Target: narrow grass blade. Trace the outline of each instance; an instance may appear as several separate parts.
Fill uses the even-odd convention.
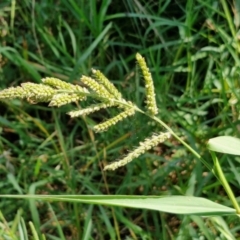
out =
[[[74,77],[79,68],[79,67],[89,56],[102,40],[108,32],[112,26],[112,23],[110,22],[99,35],[90,46],[86,50],[77,61],[77,62],[71,75],[70,78],[71,80]]]
[[[191,214],[204,216],[217,215],[221,214],[222,215],[236,214],[235,209],[227,207],[223,205],[216,203],[204,198],[189,196],[166,196],[158,197],[152,196],[148,196],[108,195],[48,195],[0,195],[0,198],[15,198],[34,199],[50,201],[58,201],[75,202],[92,204],[125,207],[154,210],[171,213],[180,214]]]

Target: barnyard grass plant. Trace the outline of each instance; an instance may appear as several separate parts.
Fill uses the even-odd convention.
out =
[[[78,85],[65,82],[57,78],[49,77],[42,79],[42,83],[37,84],[33,83],[22,83],[21,86],[13,87],[0,91],[0,99],[3,100],[17,98],[24,99],[33,104],[41,102],[49,102],[49,106],[58,107],[71,103],[80,103],[78,108],[67,113],[72,118],[83,117],[100,110],[114,107],[119,110],[118,114],[94,126],[93,129],[96,132],[103,132],[114,126],[127,118],[130,118],[138,112],[145,115],[163,127],[166,130],[159,132],[155,132],[148,136],[137,146],[124,157],[105,166],[103,170],[115,170],[131,162],[159,144],[170,139],[172,137],[176,138],[182,144],[215,175],[224,188],[235,209],[229,208],[212,202],[206,199],[199,198],[179,197],[171,198],[163,199],[147,197],[148,201],[153,202],[145,208],[163,211],[162,206],[168,205],[168,212],[180,214],[182,213],[189,214],[211,215],[218,214],[233,214],[235,210],[237,214],[240,214],[240,208],[232,190],[229,185],[222,170],[217,157],[214,152],[218,152],[233,153],[231,149],[228,148],[223,151],[222,144],[226,139],[213,139],[207,144],[213,160],[212,164],[202,158],[200,154],[189,145],[158,117],[158,109],[156,101],[153,80],[151,74],[144,58],[137,52],[136,60],[141,72],[145,85],[145,109],[141,109],[131,101],[125,99],[118,90],[103,73],[98,70],[92,69],[92,76],[82,76]],[[86,196],[78,197],[77,201],[82,202],[89,202],[97,204],[101,203],[119,206],[136,207],[137,205],[133,204],[132,200],[137,201],[137,200],[144,201],[143,197],[127,197],[121,196],[118,198],[109,195],[107,202],[104,195],[103,199],[97,195],[94,201],[92,196]],[[76,201],[75,196],[53,196],[54,200],[67,201]],[[95,104],[90,104],[85,108],[81,108],[81,102],[89,100],[87,99],[93,99]],[[231,141],[232,146],[239,144],[238,139],[231,138],[226,141]],[[184,207],[183,211],[179,208],[173,208],[178,205],[178,199]],[[49,196],[41,196],[41,199],[49,200]],[[193,208],[189,208],[190,200]],[[240,154],[238,151],[233,154]],[[124,197],[124,204],[121,203]],[[159,206],[159,201],[163,201]]]

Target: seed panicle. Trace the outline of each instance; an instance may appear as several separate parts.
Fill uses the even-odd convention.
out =
[[[119,114],[109,119],[102,123],[96,125],[92,128],[96,132],[102,132],[107,130],[121,121],[135,114],[136,111],[144,112],[139,109],[130,101],[125,100],[122,95],[118,90],[101,71],[92,69],[93,77],[82,76],[81,79],[82,86],[66,82],[54,77],[47,77],[42,79],[42,83],[37,84],[28,82],[20,84],[22,86],[12,87],[0,91],[0,100],[16,98],[25,99],[33,104],[40,102],[49,102],[49,106],[54,106],[59,107],[70,103],[83,101],[90,97],[96,101],[97,99],[98,103],[89,105],[89,107],[68,112],[71,118],[88,115],[97,111],[111,107],[116,107],[122,111]],[[163,141],[170,137],[170,133],[160,133],[144,140],[143,142],[140,142],[139,146],[118,162],[111,163],[104,168],[104,170],[114,170],[119,167],[123,166]],[[158,111],[156,104],[153,82],[151,74],[144,58],[137,52],[136,57],[137,62],[140,67],[145,82],[146,92],[146,102],[148,113],[152,116],[156,115]],[[86,87],[82,87],[83,84]]]

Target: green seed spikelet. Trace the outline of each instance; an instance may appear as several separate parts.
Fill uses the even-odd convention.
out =
[[[140,68],[145,82],[146,94],[146,102],[147,108],[150,114],[154,116],[155,115],[158,113],[158,109],[156,104],[155,93],[154,89],[153,80],[151,74],[144,58],[138,53],[136,55],[136,59],[138,63]]]
[[[134,159],[138,157],[154,147],[163,142],[171,137],[171,135],[168,131],[167,133],[161,133],[157,135],[154,135],[150,138],[146,138],[144,142],[140,142],[139,146],[133,151],[128,154],[127,156],[120,160],[116,162],[114,162],[108,165],[103,169],[106,170],[116,170],[116,169],[125,165],[132,161]]]
[[[50,101],[54,94],[55,94],[55,90],[49,86],[44,85],[42,84],[38,84],[27,82],[28,83],[23,83],[22,82],[21,87],[13,87],[0,91],[0,99],[10,99],[15,98],[26,99],[31,103],[46,102]]]
[[[42,82],[45,84],[57,89],[66,90],[70,90],[77,91],[81,93],[89,93],[89,91],[87,89],[80,86],[65,82],[59,79],[51,77],[47,77],[47,78],[42,79]]]
[[[76,94],[72,93],[73,94],[65,93],[62,93],[54,95],[51,101],[50,100],[49,106],[55,106],[59,107],[67,104],[73,102],[81,101],[85,99],[85,96],[80,96]]]
[[[55,93],[55,90],[49,86],[47,86],[42,84],[28,83],[30,82],[21,84],[22,88],[23,88],[26,95],[27,100],[31,103],[45,102],[49,102],[51,100]]]
[[[127,109],[123,112],[112,118],[100,124],[94,126],[94,128],[93,128],[95,132],[100,132],[105,131],[110,127],[117,124],[119,122],[132,115],[134,115],[135,111],[135,109],[134,108],[130,108],[128,109]]]
[[[116,105],[116,103],[99,103],[101,104],[96,104],[92,105],[89,107],[84,109],[76,110],[68,112],[68,113],[72,118],[81,116],[85,116],[97,111],[99,111],[101,109],[105,109],[109,107],[112,107]]]
[[[108,91],[110,93],[116,98],[118,99],[122,97],[121,93],[120,93],[114,85],[105,77],[103,73],[102,73],[98,70],[92,69],[92,72],[96,80],[105,87]]]
[[[95,79],[85,76],[82,76],[81,81],[86,85],[100,97],[104,99],[105,97],[105,99],[109,99],[113,98],[112,94],[102,85],[98,83]]]
[[[65,82],[56,78],[54,78],[48,77],[48,78],[41,79],[43,83],[48,85],[54,88],[58,89],[58,93],[55,95],[53,97],[49,105],[50,106],[55,106],[59,107],[63,105],[65,105],[69,103],[74,102],[86,100],[86,94],[90,92],[85,88],[82,87],[78,85],[74,85],[70,83]]]
[[[5,89],[1,91],[0,92],[0,99],[6,99],[21,98],[21,99],[26,98],[26,96],[25,92],[23,88],[18,86],[19,87],[12,87]]]

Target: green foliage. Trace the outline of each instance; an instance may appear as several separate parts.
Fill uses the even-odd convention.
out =
[[[213,142],[216,136],[233,136],[239,139],[239,55],[240,51],[238,38],[239,26],[239,7],[237,2],[217,1],[154,1],[65,1],[7,1],[0,2],[0,88],[14,87],[20,85],[31,91],[34,82],[41,87],[40,81],[47,76],[62,80],[74,86],[79,86],[79,76],[88,75],[92,68],[101,70],[92,72],[92,78],[99,81],[107,76],[122,95],[115,95],[132,102],[140,110],[145,108],[146,99],[144,82],[141,77],[144,73],[135,69],[134,56],[137,51],[145,57],[154,82],[157,104],[159,112],[155,117],[137,111],[130,117],[125,118],[123,122],[103,133],[95,135],[94,127],[121,113],[125,109],[116,107],[115,103],[104,102],[100,99],[89,97],[87,101],[81,101],[81,108],[73,109],[70,104],[57,108],[48,108],[45,103],[29,105],[20,100],[13,100],[0,103],[0,154],[1,194],[28,194],[36,196],[68,194],[80,197],[87,195],[104,195],[108,194],[121,195],[173,196],[184,195],[200,197],[219,203],[221,207],[237,207],[234,195],[238,196],[240,180],[238,163],[240,157],[210,152],[206,151],[210,144],[210,150],[229,153],[229,142]],[[209,217],[173,215],[156,211],[144,210],[144,205],[139,209],[107,207],[60,201],[48,203],[34,200],[14,200],[4,197],[1,201],[0,206],[2,213],[0,223],[7,237],[26,239],[30,235],[36,239],[183,239],[217,239],[239,239],[238,219],[236,215]],[[140,142],[145,142],[150,132],[161,133],[166,126],[174,130],[171,139],[157,145],[133,162],[112,172],[101,170],[111,161],[129,153]],[[53,105],[71,101],[62,93],[57,96]],[[51,95],[40,95],[42,100],[49,102]],[[26,99],[35,104],[36,99],[31,94]],[[72,92],[72,101],[78,101],[77,96]],[[60,90],[50,86],[55,92]]]

